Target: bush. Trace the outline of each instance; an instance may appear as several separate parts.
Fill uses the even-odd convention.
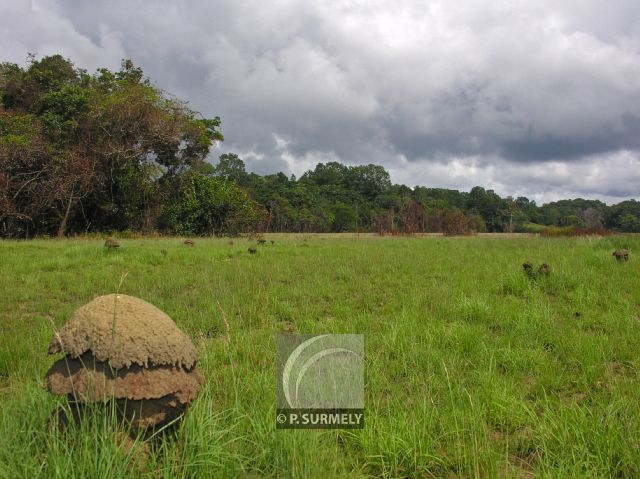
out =
[[[455,208],[452,210],[447,212],[444,217],[443,233],[448,236],[459,235],[469,235],[477,233],[479,231],[485,231],[485,224],[481,217],[477,215],[471,216],[465,215],[462,210]]]
[[[538,224],[534,223],[525,223],[521,225],[516,227],[516,232],[523,233],[540,233],[546,229],[547,228],[543,225]]]
[[[198,173],[189,173],[180,179],[176,200],[165,209],[164,220],[168,229],[177,234],[184,235],[235,235],[255,227],[259,219],[259,211],[247,194],[234,183],[220,178],[212,178]]]

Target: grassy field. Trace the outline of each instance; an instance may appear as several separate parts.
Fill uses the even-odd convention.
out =
[[[294,477],[307,478],[360,477],[418,478],[499,477],[640,477],[640,237],[553,239],[509,236],[384,238],[373,236],[274,235],[254,256],[247,253],[248,239],[196,239],[194,247],[185,246],[180,239],[124,239],[118,251],[106,251],[99,240],[0,242],[0,478],[41,477]],[[52,410],[63,401],[42,389],[42,378],[54,359],[45,355],[54,324],[60,327],[77,308],[98,295],[118,291],[143,298],[167,312],[198,346],[206,385],[181,427],[179,445],[167,443],[142,462],[139,449],[124,450],[99,420],[67,438],[49,431],[47,423]],[[275,431],[274,335],[279,332],[366,334],[366,429],[353,431]],[[523,261],[548,262],[553,270],[549,278],[532,281],[521,272]],[[628,263],[617,263],[610,254],[617,247],[627,247],[632,255]]]

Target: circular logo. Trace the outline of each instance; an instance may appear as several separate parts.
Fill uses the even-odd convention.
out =
[[[363,361],[362,352],[358,345],[344,338],[349,335],[319,335],[311,338],[298,345],[290,355],[285,363],[282,374],[283,393],[290,408],[346,408],[363,407]]]

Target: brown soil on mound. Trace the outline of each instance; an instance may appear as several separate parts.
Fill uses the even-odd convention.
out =
[[[185,404],[195,399],[202,383],[202,377],[196,369],[189,371],[171,366],[152,366],[145,368],[136,365],[118,370],[111,368],[108,363],[98,361],[89,352],[76,359],[65,357],[55,362],[45,376],[45,387],[50,393],[58,395],[70,395],[77,401],[93,402],[98,401],[105,401],[111,398],[134,400],[156,399],[173,394],[179,402]]]
[[[150,364],[157,365],[171,365],[189,369],[194,367],[198,359],[198,354],[190,339],[178,329],[172,319],[158,308],[138,298],[125,295],[112,294],[99,297],[77,310],[72,317],[53,338],[49,347],[49,354],[63,352],[76,359],[87,352],[92,352],[98,362],[107,362],[115,369],[137,365],[146,367]]]

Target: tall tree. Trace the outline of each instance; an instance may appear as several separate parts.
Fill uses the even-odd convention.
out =
[[[23,235],[30,227],[31,232],[63,235],[67,230],[145,228],[154,228],[163,201],[170,197],[180,175],[203,165],[213,142],[222,140],[219,118],[203,119],[187,105],[156,88],[131,61],[125,60],[117,73],[102,68],[92,77],[58,54],[38,60],[32,57],[26,69],[14,64],[1,64],[0,70],[0,186],[2,231],[7,236]]]

